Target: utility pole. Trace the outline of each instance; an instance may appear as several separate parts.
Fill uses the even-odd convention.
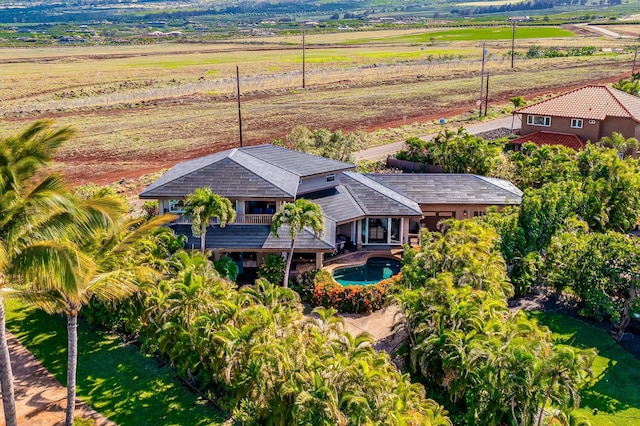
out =
[[[638,50],[638,46],[635,46],[634,49],[634,58],[633,62],[632,71],[631,77],[633,78],[634,74],[635,74],[636,62]]]
[[[306,87],[305,84],[306,64],[305,45],[305,31],[303,27],[302,32],[302,86],[303,90]]]
[[[486,84],[485,103],[485,109],[484,114],[485,118],[487,116],[488,106],[489,88],[489,79],[490,75],[488,71],[487,73],[486,80]]]
[[[241,107],[240,90],[239,69],[237,63],[236,65],[236,69],[237,89],[237,96],[238,114],[239,136],[240,143],[240,147],[243,147],[242,123]]]
[[[512,29],[512,40],[511,59],[511,67],[513,70],[514,66],[514,52],[515,42],[516,24],[516,20],[514,19],[512,23],[513,24]]]
[[[482,118],[482,102],[483,98],[484,82],[485,57],[485,53],[486,51],[485,47],[486,43],[484,42],[483,42],[482,49],[482,57],[481,78],[480,88],[479,109],[479,113],[478,118]]]

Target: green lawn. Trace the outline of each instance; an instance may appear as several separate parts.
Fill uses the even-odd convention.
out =
[[[419,34],[403,35],[391,37],[370,38],[345,41],[344,44],[360,44],[369,42],[382,43],[397,43],[401,42],[410,43],[430,43],[432,38],[436,41],[457,41],[510,40],[512,37],[512,26],[506,26],[504,27],[492,27],[480,28],[474,27],[453,29],[442,31],[430,31]],[[530,39],[545,38],[572,37],[576,34],[570,31],[557,27],[518,27],[515,34],[516,39]]]
[[[578,347],[593,347],[597,348],[599,355],[593,365],[593,384],[589,387],[583,389],[581,393],[582,398],[581,407],[576,414],[587,418],[593,426],[609,426],[640,425],[640,361],[615,343],[608,333],[582,321],[565,316],[538,312],[531,313],[531,315],[550,328],[556,341],[560,343],[568,344]],[[594,408],[598,408],[598,414],[593,414]]]
[[[80,321],[79,332],[79,349],[77,393],[79,398],[121,426],[135,425],[219,425],[224,421],[223,415],[212,407],[206,405],[174,378],[174,372],[168,367],[160,366],[153,358],[144,356],[133,346],[123,345],[117,336],[93,329],[84,321]],[[7,327],[43,364],[62,384],[66,383],[66,320],[61,316],[50,316],[39,310],[25,308],[15,301],[5,301],[7,309]]]

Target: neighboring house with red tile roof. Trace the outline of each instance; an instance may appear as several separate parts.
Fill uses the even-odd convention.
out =
[[[603,136],[610,136],[614,132],[620,133],[626,137],[640,138],[640,98],[619,90],[602,85],[589,85],[560,95],[538,103],[518,109],[513,113],[521,115],[522,122],[520,135],[525,136],[538,132],[543,132],[547,133],[544,140],[548,140],[550,133],[561,133],[566,142],[566,134],[573,134],[585,141],[598,142]]]
[[[509,143],[514,146],[516,150],[519,150],[521,145],[528,142],[532,142],[538,146],[547,145],[562,145],[577,151],[586,147],[586,142],[578,136],[574,134],[548,132],[542,131],[537,131],[517,138],[510,141]]]

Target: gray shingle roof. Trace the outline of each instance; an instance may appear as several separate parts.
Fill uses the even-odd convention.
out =
[[[312,201],[321,206],[324,215],[337,223],[341,223],[359,219],[365,217],[365,213],[353,197],[345,187],[340,185],[335,188],[325,190],[304,195],[304,197]]]
[[[420,204],[468,204],[501,205],[520,204],[523,193],[513,184],[505,180],[469,174],[417,173],[415,174],[373,174],[365,175],[373,180],[414,200]]]
[[[293,198],[296,194],[301,177],[352,169],[353,165],[286,149],[270,145],[259,145],[259,146],[240,148],[225,151],[177,164],[140,194],[140,198],[149,198],[170,197],[181,198],[201,187],[210,187],[215,193],[227,197],[266,198]]]
[[[313,176],[314,175],[354,169],[354,165],[347,163],[329,159],[272,145],[265,144],[240,149],[244,152],[256,157],[279,168],[286,170],[301,177]]]
[[[423,216],[419,206],[415,201],[388,187],[379,183],[365,175],[352,172],[344,172],[340,177],[340,181],[367,216]]]
[[[289,250],[291,242],[287,228],[283,227],[279,234],[281,238],[273,237],[270,233],[270,225],[249,225],[235,224],[222,228],[215,226],[207,227],[206,240],[206,249],[238,251],[236,250],[248,250],[285,251]],[[332,252],[335,248],[335,224],[326,221],[325,226],[328,232],[319,239],[314,238],[313,233],[307,229],[297,235],[295,246],[295,250],[323,251]],[[172,229],[178,234],[187,236],[185,247],[198,249],[201,243],[199,238],[192,237],[191,225],[171,225]]]

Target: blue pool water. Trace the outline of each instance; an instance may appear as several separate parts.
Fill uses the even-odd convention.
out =
[[[374,284],[382,280],[390,277],[399,273],[401,268],[401,262],[395,259],[380,257],[373,257],[368,259],[365,265],[338,268],[333,271],[333,276],[335,280],[343,286],[356,285],[365,285]]]

